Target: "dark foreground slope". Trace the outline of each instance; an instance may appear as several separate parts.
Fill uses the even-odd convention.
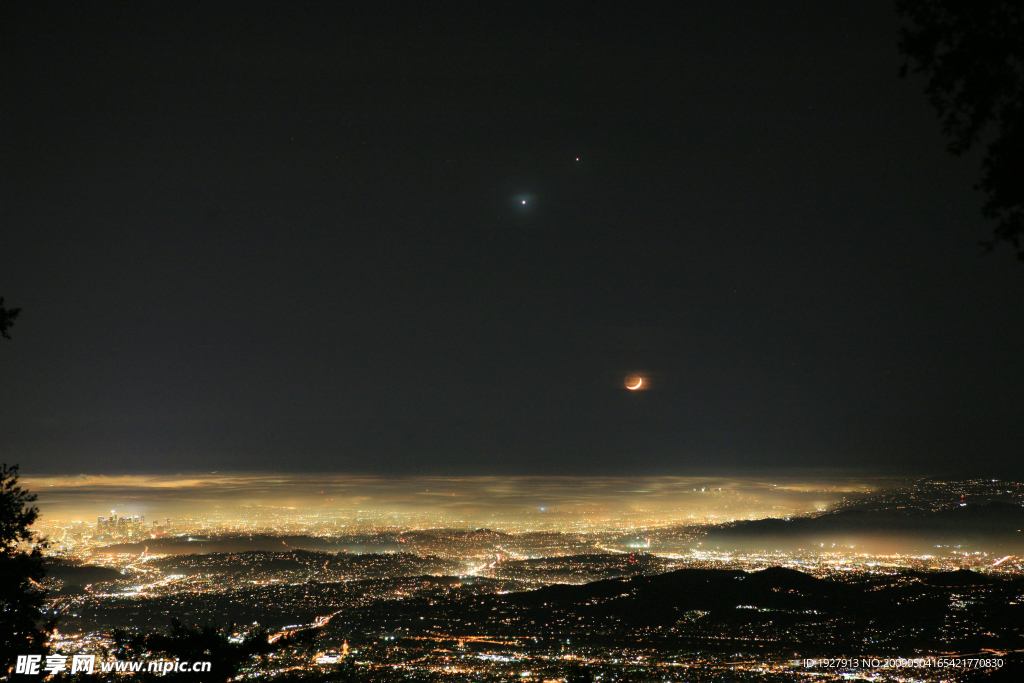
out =
[[[752,573],[727,570],[686,569],[659,575],[600,581],[580,586],[553,586],[529,592],[500,595],[479,595],[384,602],[340,615],[332,622],[331,629],[357,640],[373,634],[476,636],[485,635],[543,641],[583,639],[597,643],[646,644],[659,649],[697,648],[716,651],[771,652],[798,651],[807,654],[911,653],[1024,648],[1024,581],[995,579],[971,572],[939,574],[906,574],[890,577],[889,583],[824,581],[791,569],[777,568]]]

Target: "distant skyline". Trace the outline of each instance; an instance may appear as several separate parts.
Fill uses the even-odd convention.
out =
[[[1024,270],[1007,248],[987,255],[978,245],[992,230],[980,214],[977,157],[950,157],[918,78],[899,78],[898,20],[890,4],[826,5],[802,0],[777,6],[724,2],[624,8],[577,3],[514,10],[256,3],[243,8],[107,3],[97,6],[22,4],[4,11],[0,193],[0,224],[5,225],[0,294],[22,313],[0,348],[0,461],[21,463],[24,474],[163,474],[221,471],[458,475],[722,475],[760,469],[1011,476],[1024,474]],[[645,377],[645,391],[627,390],[627,376]]]

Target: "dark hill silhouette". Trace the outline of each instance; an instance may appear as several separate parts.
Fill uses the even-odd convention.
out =
[[[508,538],[510,534],[485,528],[479,528],[465,534],[468,537],[503,538]]]
[[[862,646],[865,632],[877,643],[885,642],[896,648],[949,648],[941,629],[949,615],[959,615],[951,605],[952,595],[970,591],[978,612],[972,614],[986,626],[975,634],[965,634],[957,648],[979,648],[995,642],[1024,645],[1018,630],[1020,606],[1006,605],[1024,586],[1024,581],[994,578],[968,571],[911,574],[922,581],[894,581],[881,588],[871,581],[849,582],[820,579],[792,569],[775,567],[757,572],[692,568],[623,580],[604,580],[582,585],[553,586],[524,593],[497,596],[478,605],[450,612],[460,623],[490,623],[487,628],[501,629],[510,614],[518,615],[518,623],[528,631],[538,624],[550,625],[551,635],[574,633],[575,624],[586,624],[586,633],[610,636],[634,629],[665,634],[666,638],[683,638],[702,647],[731,647],[727,641],[716,645],[714,633],[736,633],[752,627],[772,634],[778,644],[795,637],[804,645],[831,651],[841,643]]]
[[[981,586],[996,584],[999,580],[971,570],[963,569],[949,572],[934,572],[930,573],[920,572],[915,573],[926,585],[941,587],[958,587]]]
[[[864,510],[842,510],[814,517],[744,521],[713,527],[701,542],[704,547],[723,547],[741,549],[790,549],[852,544],[878,550],[923,551],[935,552],[935,547],[955,546],[999,552],[1016,553],[1024,550],[1024,506],[999,502],[971,504],[933,512],[910,511],[902,509]]]
[[[627,580],[608,579],[579,586],[559,585],[507,596],[506,601],[521,607],[565,606],[590,604],[604,606],[604,613],[621,612],[623,618],[633,622],[638,618],[658,623],[682,610],[730,610],[740,605],[769,609],[812,609],[830,600],[834,605],[845,603],[854,595],[847,584],[824,581],[798,571],[779,567],[775,567],[762,571],[749,573],[737,570],[687,568],[658,575],[637,577]]]
[[[152,553],[185,555],[189,554],[232,553],[251,551],[271,551],[312,550],[334,552],[365,553],[408,550],[400,544],[386,539],[380,540],[369,538],[327,538],[304,536],[238,535],[225,535],[214,537],[185,536],[145,540],[134,543],[113,544],[104,548],[104,552],[132,554],[140,554],[148,548]]]
[[[89,584],[122,579],[124,575],[118,570],[102,566],[85,564],[79,562],[59,559],[48,562],[46,566],[47,576],[61,580],[65,584],[77,585],[81,586]]]
[[[46,571],[47,577],[60,580],[58,586],[49,592],[50,597],[77,595],[85,592],[85,586],[120,580],[126,578],[121,572],[111,568],[86,564],[76,561],[58,559],[46,562]]]
[[[776,566],[760,571],[750,573],[747,579],[752,585],[791,590],[821,590],[825,584],[823,580],[797,570]]]
[[[758,572],[689,568],[662,574],[602,580],[582,585],[557,585],[522,593],[479,596],[467,601],[466,594],[434,595],[416,602],[378,603],[341,620],[332,627],[356,633],[375,624],[415,633],[475,634],[483,631],[515,637],[590,639],[596,642],[641,642],[724,652],[738,652],[737,647],[756,647],[759,651],[836,653],[871,642],[874,652],[934,651],[978,652],[982,648],[1024,649],[1024,638],[1019,631],[1022,608],[1015,600],[1024,588],[1024,580],[987,577],[969,572],[949,572],[942,574],[909,573],[880,582],[868,578],[849,581],[819,579],[792,569],[775,567]],[[963,617],[966,608],[978,628],[954,633],[954,644],[944,625]]]

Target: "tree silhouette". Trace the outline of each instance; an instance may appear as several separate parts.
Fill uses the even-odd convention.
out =
[[[951,153],[961,155],[978,144],[984,148],[981,181],[975,186],[987,195],[982,214],[996,221],[993,240],[982,243],[991,248],[1000,241],[1012,243],[1019,259],[1024,260],[1024,4],[1016,0],[896,0],[897,12],[912,25],[902,28],[899,49],[907,59],[900,72],[905,76],[912,62],[914,71],[927,77],[926,94],[939,115]]]
[[[9,339],[11,339],[7,331],[13,324],[21,309],[19,308],[8,309],[4,307],[4,301],[3,297],[0,297],[0,336]]]
[[[166,659],[190,662],[211,661],[211,670],[207,673],[180,672],[143,674],[135,677],[142,681],[154,680],[167,681],[200,681],[207,683],[229,680],[237,675],[241,666],[255,655],[264,655],[271,651],[267,630],[263,628],[252,631],[240,642],[231,642],[223,630],[212,624],[194,627],[186,626],[176,619],[173,619],[168,633],[130,634],[121,630],[115,633],[115,640],[124,651],[122,659],[139,660],[147,653],[159,653]]]
[[[44,560],[40,551],[45,542],[29,529],[38,516],[38,508],[32,505],[37,496],[18,486],[18,465],[0,464],[0,668],[10,676],[18,655],[46,654],[48,637],[53,623],[46,622],[43,614],[46,592],[39,583],[45,576]],[[32,549],[25,549],[23,544],[32,544]]]

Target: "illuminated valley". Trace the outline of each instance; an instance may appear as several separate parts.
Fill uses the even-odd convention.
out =
[[[550,481],[449,481],[438,509],[370,500],[389,488],[381,481],[365,487],[361,508],[322,499],[281,505],[224,504],[209,511],[189,501],[190,516],[164,516],[161,490],[150,500],[144,486],[133,491],[137,514],[108,513],[93,520],[62,520],[45,514],[48,504],[59,510],[70,488],[47,485],[39,531],[49,538],[48,614],[58,619],[57,650],[119,652],[129,636],[165,630],[174,622],[225,627],[238,642],[257,636],[269,642],[269,652],[253,656],[238,676],[247,679],[328,680],[340,671],[369,680],[466,680],[713,680],[724,672],[757,680],[827,680],[844,676],[889,676],[882,680],[949,680],[949,668],[819,668],[806,662],[856,656],[888,660],[984,653],[1008,656],[1024,647],[1024,495],[1017,481],[858,481],[839,487],[811,482],[734,480],[721,487],[694,481],[579,480],[572,503],[539,507],[536,499],[554,500]],[[630,507],[629,491],[655,491],[665,508]],[[486,487],[505,487],[507,499],[486,510]],[[394,486],[426,493],[441,481],[407,480]],[[343,477],[329,483],[344,494]]]

